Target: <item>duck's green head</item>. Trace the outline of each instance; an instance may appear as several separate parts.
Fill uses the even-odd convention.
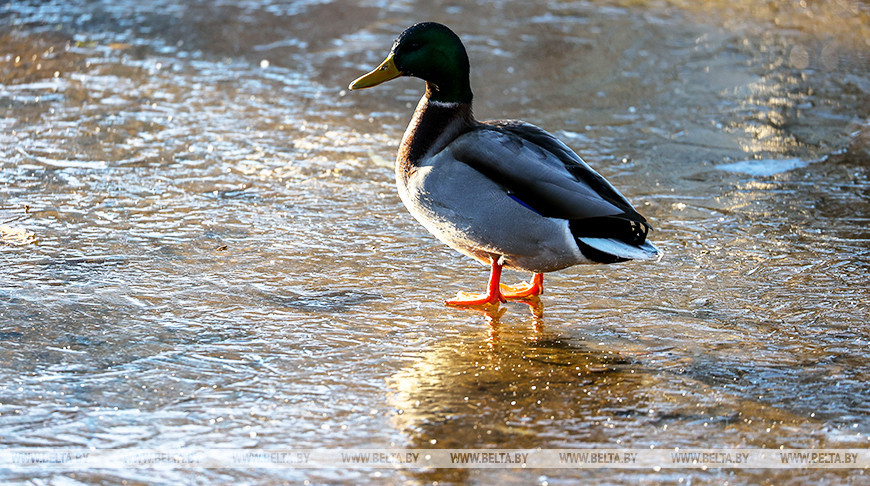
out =
[[[471,102],[472,96],[469,80],[469,61],[465,48],[457,35],[444,25],[432,22],[417,23],[408,28],[398,37],[385,61],[371,72],[357,79],[350,84],[349,89],[353,90],[372,87],[400,76],[411,76],[423,79],[427,82],[427,93],[432,100],[443,102]]]

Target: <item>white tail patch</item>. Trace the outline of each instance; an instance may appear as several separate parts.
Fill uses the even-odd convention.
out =
[[[637,247],[615,239],[582,237],[577,239],[598,250],[621,258],[634,259],[651,259],[660,257],[661,253],[653,244],[647,241]]]

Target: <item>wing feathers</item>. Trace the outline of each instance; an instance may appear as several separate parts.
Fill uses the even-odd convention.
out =
[[[449,147],[454,158],[470,166],[501,185],[512,195],[544,216],[571,220],[602,217],[616,217],[647,225],[646,221],[616,189],[559,140],[537,127],[519,122],[493,122],[489,125],[485,124],[458,137]]]
[[[522,122],[508,121],[497,121],[482,124],[457,138],[449,147],[454,158],[468,165],[505,188],[508,195],[526,207],[546,217],[566,219],[581,251],[591,260],[607,263],[640,258],[650,258],[658,254],[658,249],[645,241],[650,225],[614,187],[563,143],[542,129]]]

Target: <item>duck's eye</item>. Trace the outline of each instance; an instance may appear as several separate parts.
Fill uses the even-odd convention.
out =
[[[422,47],[422,43],[414,41],[416,42],[410,42],[406,47],[407,51],[410,52],[417,50]]]

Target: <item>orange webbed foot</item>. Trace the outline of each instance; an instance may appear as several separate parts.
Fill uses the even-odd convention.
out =
[[[498,306],[500,302],[505,302],[505,299],[499,291],[493,294],[486,294],[472,293],[459,291],[455,299],[445,301],[445,305],[456,306],[483,307],[486,306]]]
[[[498,306],[499,303],[506,301],[500,290],[499,285],[502,270],[502,266],[497,258],[491,256],[491,271],[487,289],[485,294],[479,294],[463,292],[458,292],[456,299],[445,301],[445,305],[456,306],[480,307],[487,306]]]
[[[543,273],[535,273],[531,281],[530,282],[514,286],[510,286],[502,284],[500,286],[500,292],[505,299],[525,299],[529,297],[538,296],[543,293]]]

